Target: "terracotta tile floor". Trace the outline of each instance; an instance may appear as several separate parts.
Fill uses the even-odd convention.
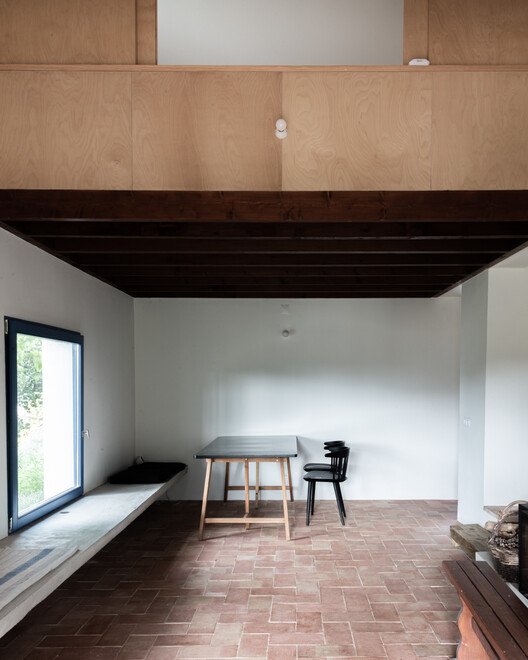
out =
[[[295,520],[292,542],[285,541],[283,528],[264,526],[245,531],[239,526],[208,526],[204,542],[197,541],[198,502],[157,503],[72,577],[0,641],[0,658],[9,660],[94,659],[165,660],[188,657],[203,658],[386,658],[397,660],[416,658],[452,658],[456,653],[458,600],[441,569],[441,560],[465,556],[451,545],[447,528],[455,518],[455,503],[439,501],[397,501],[347,502],[347,527],[340,526],[334,501],[318,502],[311,526],[305,527],[303,501],[289,505]],[[212,503],[211,510],[239,509],[240,502],[227,504]],[[262,511],[277,510],[279,503],[262,503]]]

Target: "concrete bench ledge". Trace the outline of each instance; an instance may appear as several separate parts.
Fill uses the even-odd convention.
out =
[[[29,583],[26,589],[0,610],[0,637],[22,620],[30,610],[43,600],[158,499],[162,496],[187,473],[187,468],[168,481],[160,484],[120,485],[105,484],[89,492],[85,496],[27,528],[13,534],[0,542],[0,548],[7,548],[25,550],[29,548],[55,548],[64,547],[66,560],[44,577],[33,583]],[[75,552],[70,554],[73,547]]]

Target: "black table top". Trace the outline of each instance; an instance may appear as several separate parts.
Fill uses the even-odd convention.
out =
[[[218,437],[194,455],[195,458],[203,459],[210,458],[278,458],[297,457],[297,436],[222,436]]]

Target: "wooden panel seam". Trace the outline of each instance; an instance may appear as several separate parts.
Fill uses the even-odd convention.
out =
[[[405,73],[420,75],[424,73],[424,68],[404,65],[368,66],[351,66],[347,65],[325,66],[246,66],[226,65],[218,66],[196,65],[147,65],[125,64],[20,64],[0,63],[0,71],[58,71],[69,72],[82,71],[147,73],[152,72],[159,73],[163,72],[214,73],[220,72],[229,73],[253,72],[258,73],[270,72],[275,73]],[[465,65],[454,64],[438,65],[432,64],[425,69],[428,73],[487,72],[527,72],[528,68],[528,64],[499,64]]]

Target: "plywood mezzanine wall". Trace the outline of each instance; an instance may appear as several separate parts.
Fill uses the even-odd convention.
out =
[[[274,137],[272,129],[281,112],[281,74],[263,71],[242,73],[216,72],[196,72],[168,73],[146,72],[132,75],[132,133],[134,166],[132,186],[136,189],[216,190],[279,190],[281,185],[280,142]]]
[[[425,71],[401,67],[346,70],[182,70],[172,67],[3,67],[0,71],[0,188],[195,190],[343,190],[528,189],[528,68],[475,69],[471,68],[431,68]],[[281,142],[274,137],[274,122],[281,115],[288,121],[289,138]]]
[[[153,64],[157,63],[156,22],[156,0],[0,0],[0,63],[63,64]]]
[[[508,65],[528,63],[528,1],[520,0],[405,0],[404,8],[404,64],[415,58],[427,58],[435,65]]]
[[[68,188],[125,189],[131,187],[131,122],[130,118],[131,82],[130,73],[67,72],[63,71],[5,71],[0,73],[0,178],[3,188]]]
[[[290,125],[289,135],[283,144],[283,184],[285,189],[304,190],[415,190],[428,189],[430,184],[430,156],[432,93],[432,80],[430,75],[416,72],[398,73],[381,72],[377,73],[310,73],[283,74],[283,112]]]

